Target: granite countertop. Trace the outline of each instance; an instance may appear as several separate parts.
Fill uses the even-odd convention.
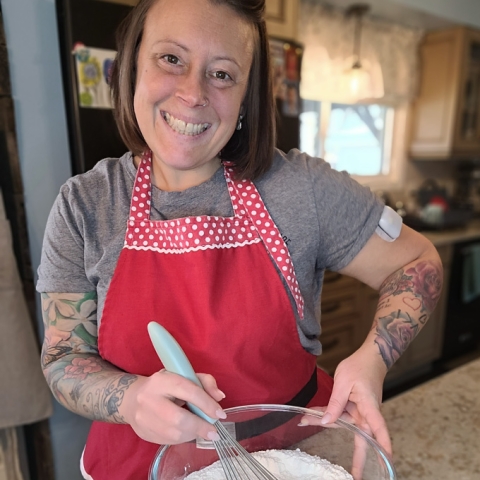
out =
[[[480,358],[471,362],[395,397],[385,402],[381,408],[388,425],[393,442],[394,460],[398,475],[398,480],[480,480]]]

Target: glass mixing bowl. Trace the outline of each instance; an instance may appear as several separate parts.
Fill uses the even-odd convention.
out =
[[[307,416],[318,423],[324,413],[300,407],[266,404],[236,407],[225,410],[227,418],[222,421],[230,432],[249,453],[272,449],[300,450],[306,453],[320,457],[334,464],[339,465],[352,474],[355,480],[397,480],[394,467],[386,453],[375,440],[352,424],[341,420],[327,426],[298,426],[302,417]],[[199,440],[172,446],[164,446],[159,449],[150,468],[149,480],[182,480],[190,474],[218,461],[218,456],[211,442]]]

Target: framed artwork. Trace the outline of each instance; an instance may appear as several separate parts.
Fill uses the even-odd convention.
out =
[[[266,0],[266,19],[268,34],[271,36],[287,39],[294,40],[297,34],[297,29],[298,11],[299,5],[298,0]]]
[[[110,71],[116,52],[112,50],[87,47],[81,43],[76,43],[72,52],[75,57],[75,61],[78,85],[78,102],[79,106],[85,108],[108,109],[113,109],[112,105],[110,89],[108,84]]]

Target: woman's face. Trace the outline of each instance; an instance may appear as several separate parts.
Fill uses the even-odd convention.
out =
[[[208,0],[160,0],[151,7],[147,17],[138,56],[136,87],[134,102],[135,114],[142,133],[153,154],[155,181],[162,183],[161,177],[175,178],[180,181],[186,175],[197,177],[202,181],[209,177],[218,168],[219,162],[217,155],[234,133],[248,81],[253,56],[254,38],[252,26],[225,5],[214,5]]]

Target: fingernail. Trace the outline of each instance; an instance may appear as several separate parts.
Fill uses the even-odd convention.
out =
[[[219,410],[216,410],[216,414],[217,418],[223,419],[227,418],[227,416],[225,412],[221,409],[217,409]]]
[[[227,397],[226,396],[224,392],[220,390],[218,390],[222,396],[223,399]]]
[[[302,420],[301,420],[299,424],[296,426],[300,427],[304,427],[309,425],[308,424],[306,421]]]
[[[322,418],[320,422],[322,424],[328,424],[330,421],[332,417],[330,413],[325,413]]]
[[[209,440],[214,441],[219,441],[220,439],[220,438],[219,434],[215,431],[210,431],[212,432],[208,432],[207,437]]]

